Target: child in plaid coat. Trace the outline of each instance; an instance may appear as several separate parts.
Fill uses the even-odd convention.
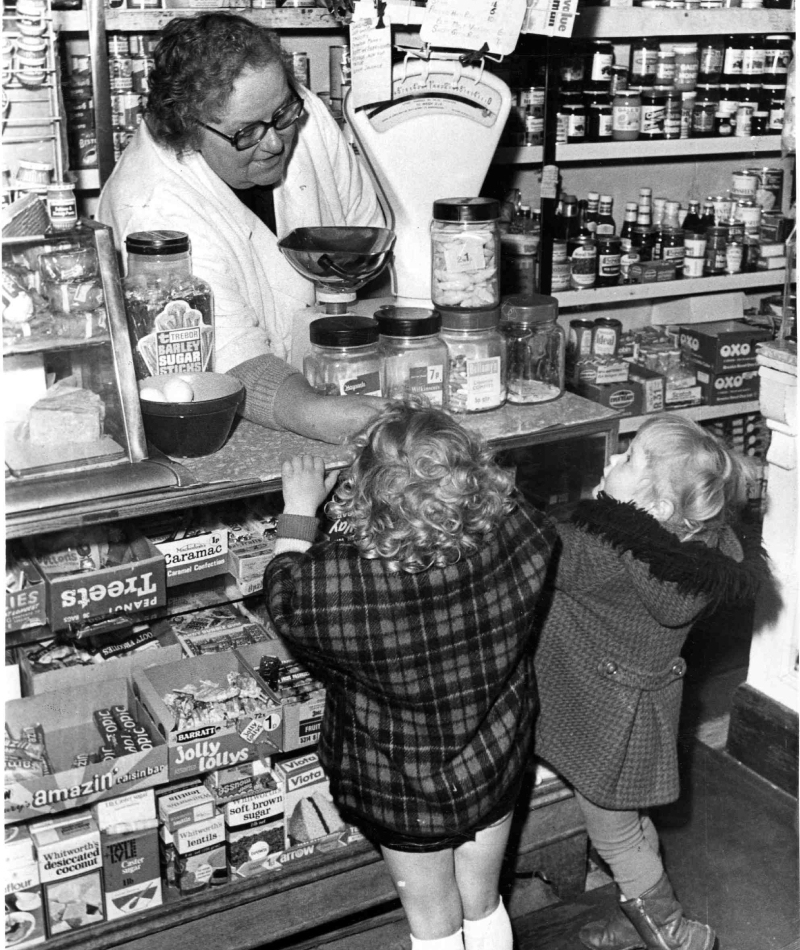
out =
[[[512,950],[511,926],[499,893],[499,877],[513,810],[529,753],[537,702],[533,671],[531,629],[555,535],[550,522],[514,493],[513,476],[496,466],[486,446],[441,410],[395,402],[354,439],[354,457],[326,511],[349,526],[342,540],[310,544],[316,532],[315,512],[336,481],[336,473],[325,476],[322,460],[303,455],[283,464],[284,514],[279,518],[276,556],[264,572],[269,611],[278,631],[296,654],[328,687],[319,750],[338,809],[380,847],[407,916],[413,950]]]

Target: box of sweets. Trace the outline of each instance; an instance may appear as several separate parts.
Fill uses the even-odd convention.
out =
[[[100,681],[128,677],[133,669],[179,660],[183,654],[182,646],[169,622],[161,620],[150,623],[133,623],[124,640],[101,647],[84,648],[81,642],[55,639],[18,648],[18,655],[23,696],[32,696],[51,691],[72,688],[87,688]]]
[[[266,565],[273,557],[275,544],[279,508],[269,501],[251,502],[230,505],[223,509],[220,516],[222,524],[228,529],[229,543],[228,571],[234,578],[242,594],[247,595],[263,590],[263,576]]]
[[[224,815],[219,814],[205,820],[184,825],[173,833],[161,826],[162,851],[173,851],[175,856],[166,858],[174,862],[174,884],[182,895],[192,894],[210,887],[227,884],[229,880],[227,861]]]
[[[204,778],[204,783],[219,808],[233,800],[265,791],[269,791],[276,786],[271,769],[271,757],[267,756],[263,759],[256,759],[234,766],[209,773]]]
[[[633,416],[642,413],[643,398],[641,386],[637,381],[630,379],[626,382],[597,385],[589,383],[581,383],[577,388],[578,394],[599,404],[618,411],[624,416]]]
[[[760,379],[758,369],[754,368],[749,370],[742,370],[725,373],[714,374],[701,369],[696,370],[697,381],[700,385],[703,403],[710,405],[719,405],[747,400],[758,400],[760,388]]]
[[[16,948],[32,947],[45,941],[44,910],[38,868],[28,827],[24,825],[5,825],[4,832],[3,870],[5,894],[5,946]]]
[[[63,690],[6,702],[6,780],[4,800],[4,815],[7,822],[22,821],[85,806],[123,794],[168,783],[168,764],[166,744],[126,680],[107,680],[88,690]]]
[[[280,705],[283,722],[283,751],[288,752],[316,745],[319,738],[326,695],[324,686],[293,658],[286,646],[280,640],[271,640],[264,644],[259,643],[241,647],[237,651],[252,669],[256,670],[270,693]]]
[[[273,788],[230,801],[224,807],[229,868],[233,879],[253,877],[266,871],[280,869],[278,859],[284,848],[284,795],[273,779]]]
[[[148,789],[129,795],[96,804],[90,809],[100,830],[103,856],[103,878],[107,919],[112,920],[131,915],[161,904],[163,900],[160,872],[158,826],[153,789]]]
[[[49,623],[53,631],[118,613],[135,614],[166,604],[166,588],[164,558],[155,546],[144,536],[113,526],[108,528],[90,528],[75,532],[61,532],[35,539],[32,543],[32,555],[45,580]]]
[[[684,325],[680,327],[680,344],[684,360],[709,372],[720,373],[756,367],[756,343],[772,338],[772,333],[764,327],[758,327],[739,320],[724,320],[712,322]]]
[[[99,829],[90,813],[85,811],[31,824],[31,833],[36,853],[44,900],[46,930],[48,937],[77,930],[105,920],[102,878],[102,856]]]
[[[171,664],[134,671],[133,687],[137,697],[155,723],[167,746],[170,780],[229,767],[281,748],[283,737],[280,705],[271,697],[253,671],[237,653],[225,652],[187,658]],[[239,733],[256,720],[260,724],[259,747]]]
[[[266,641],[272,638],[264,626],[237,612],[232,606],[223,604],[197,611],[172,617],[171,621],[176,630],[186,656],[198,656],[204,654],[234,649],[241,645]]]
[[[195,510],[167,515],[157,520],[151,518],[139,522],[139,528],[155,545],[165,558],[166,582],[168,588],[211,578],[227,573],[228,543],[228,530],[219,526],[213,526],[212,517],[201,510]]]
[[[6,567],[5,622],[6,633],[41,626],[47,624],[46,597],[46,590],[43,576],[31,560],[20,555],[11,547],[8,552]]]

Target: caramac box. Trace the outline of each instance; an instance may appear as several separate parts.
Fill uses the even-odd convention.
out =
[[[719,405],[747,400],[756,400],[759,395],[759,376],[758,369],[754,368],[747,370],[742,370],[725,373],[714,374],[701,369],[697,369],[696,376],[701,388],[703,402],[709,405]]]
[[[170,781],[235,765],[282,749],[283,733],[280,705],[259,720],[263,727],[260,731],[258,746],[242,737],[233,725],[217,724],[178,728],[180,724],[163,698],[176,689],[203,681],[221,685],[227,683],[227,673],[232,672],[255,676],[254,672],[235,651],[187,658],[175,663],[134,671],[133,686],[138,699],[147,710],[167,745]]]
[[[34,559],[45,579],[47,590],[49,623],[53,631],[117,613],[137,614],[164,605],[166,601],[166,587],[164,558],[155,546],[143,535],[129,539],[130,550],[135,559],[111,566],[83,573],[67,574],[48,572],[49,559],[56,555]]]
[[[706,323],[684,325],[680,327],[680,344],[685,360],[710,372],[720,373],[753,368],[757,365],[756,358],[756,343],[772,338],[771,332],[763,327],[752,326],[741,320],[725,320]]]
[[[30,778],[6,781],[4,788],[4,816],[6,821],[15,822],[91,805],[95,802],[168,782],[166,744],[144,708],[139,705],[128,681],[122,679],[100,682],[90,690],[64,690],[49,692],[40,696],[9,701],[5,706],[6,725],[13,736],[19,737],[24,729],[39,723],[43,729],[48,757],[53,769],[52,773]],[[103,740],[94,722],[94,711],[116,705],[126,705],[136,721],[147,729],[153,744],[151,749],[122,755],[76,767],[72,765],[78,756],[97,752]]]
[[[226,528],[218,528],[187,524],[185,515],[176,515],[173,519],[159,523],[153,528],[143,530],[165,558],[167,588],[203,580],[226,573],[228,562],[228,532]]]

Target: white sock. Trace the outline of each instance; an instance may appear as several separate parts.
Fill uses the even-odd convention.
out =
[[[501,897],[496,909],[486,917],[478,920],[464,920],[463,925],[465,946],[466,950],[512,950],[513,944],[513,935],[510,920]]]
[[[423,940],[410,935],[411,941],[411,950],[463,950],[462,928],[459,928],[458,932],[446,937],[428,940]]]

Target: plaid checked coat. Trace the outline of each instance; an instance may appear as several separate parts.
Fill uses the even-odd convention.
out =
[[[556,532],[547,518],[520,500],[490,543],[476,555],[444,569],[433,568],[418,574],[388,572],[382,560],[362,558],[353,544],[326,542],[313,545],[308,552],[279,554],[266,568],[265,581],[269,611],[278,631],[296,654],[328,687],[319,750],[335,802],[351,814],[388,829],[418,836],[443,836],[467,831],[492,809],[521,773],[528,758],[537,703],[532,660],[532,622]]]
[[[751,600],[767,571],[763,556],[744,560],[742,549],[731,528],[710,529],[683,543],[656,520],[633,505],[600,494],[598,500],[581,502],[570,524],[558,526],[562,544],[555,569],[555,590],[536,650],[535,665],[540,697],[540,711],[536,727],[536,752],[597,806],[618,810],[642,808],[670,802],[678,797],[677,732],[686,662],[679,655],[693,622],[710,605]]]

